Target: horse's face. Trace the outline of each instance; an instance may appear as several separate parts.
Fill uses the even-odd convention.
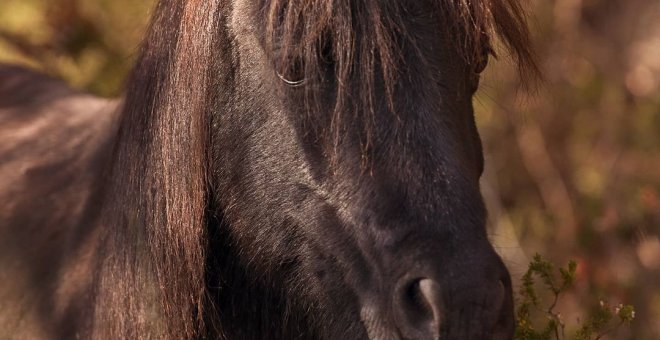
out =
[[[218,200],[228,241],[221,241],[240,261],[231,265],[243,278],[233,283],[220,284],[222,304],[234,310],[225,317],[260,323],[258,327],[287,336],[289,331],[318,336],[383,339],[398,338],[509,338],[513,330],[510,276],[488,240],[485,228],[485,210],[477,183],[483,168],[483,158],[471,102],[483,60],[468,58],[454,47],[456,31],[443,29],[450,24],[431,1],[400,2],[396,22],[406,30],[393,40],[399,60],[394,85],[389,88],[383,60],[376,58],[372,69],[361,64],[359,47],[355,47],[352,76],[342,79],[333,57],[339,54],[333,44],[315,49],[330,53],[320,56],[313,75],[303,70],[297,75],[294,68],[281,68],[282,48],[268,41],[269,1],[237,0],[227,18],[234,89],[221,89],[227,93],[214,120],[214,165]],[[264,321],[261,313],[245,305],[252,303],[281,312],[282,319]],[[372,90],[373,105],[363,105],[364,89]],[[366,44],[359,30],[355,28],[355,45]],[[373,86],[363,86],[372,70]],[[267,295],[250,297],[240,290]],[[323,37],[310,44],[329,43]],[[343,105],[337,105],[340,97],[347,98]]]

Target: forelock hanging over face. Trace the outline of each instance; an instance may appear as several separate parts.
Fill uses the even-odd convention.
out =
[[[262,16],[266,18],[266,47],[272,58],[276,71],[285,78],[292,81],[305,80],[305,105],[309,113],[319,111],[319,86],[315,86],[318,80],[326,84],[332,84],[335,96],[330,129],[335,136],[335,143],[344,122],[357,118],[361,120],[367,131],[377,105],[377,85],[385,91],[385,102],[394,112],[395,91],[400,72],[405,62],[401,48],[405,44],[414,45],[416,33],[405,24],[414,8],[437,18],[438,25],[432,28],[449,37],[447,48],[454,48],[467,64],[471,64],[477,57],[481,55],[491,39],[499,39],[512,55],[519,67],[521,75],[525,76],[536,73],[525,17],[519,0],[361,0],[263,0]],[[323,82],[329,67],[332,71],[332,79]]]
[[[523,73],[533,73],[535,67],[530,45],[529,35],[521,2],[517,0],[416,0],[412,1],[382,0],[264,0],[263,13],[267,20],[267,41],[271,50],[275,49],[281,57],[277,61],[277,67],[284,72],[287,68],[304,66],[304,76],[317,76],[320,57],[331,53],[340,86],[344,86],[353,74],[368,82],[366,74],[378,66],[386,83],[393,81],[401,61],[398,38],[415,32],[407,32],[403,20],[410,15],[410,5],[422,7],[424,11],[433,12],[441,23],[440,27],[454,36],[453,44],[467,60],[481,53],[482,46],[490,39],[499,38],[516,60]],[[356,63],[365,60],[366,64]],[[303,64],[291,62],[296,60]]]

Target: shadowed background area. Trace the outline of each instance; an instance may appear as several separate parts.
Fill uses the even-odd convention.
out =
[[[578,286],[558,303],[569,330],[577,325],[577,316],[586,316],[601,299],[617,304],[623,302],[635,305],[638,315],[631,329],[612,334],[610,338],[660,339],[660,157],[660,2],[643,0],[533,0],[527,3],[539,61],[545,78],[530,90],[521,89],[515,70],[504,54],[491,63],[475,99],[477,119],[485,149],[487,169],[482,182],[483,194],[489,207],[492,238],[509,266],[515,282],[525,270],[530,257],[537,252],[559,264],[575,258],[578,263]],[[107,0],[3,0],[0,4],[0,60],[28,65],[65,80],[74,86],[104,96],[120,96],[123,79],[131,64],[153,1]]]

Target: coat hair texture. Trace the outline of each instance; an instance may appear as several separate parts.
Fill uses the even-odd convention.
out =
[[[376,102],[376,83],[382,82],[387,96],[387,104],[393,111],[397,81],[401,75],[399,71],[405,59],[400,48],[402,44],[411,44],[418,52],[421,61],[427,63],[420,50],[415,31],[411,31],[404,22],[412,16],[432,15],[437,20],[446,23],[444,30],[455,39],[447,42],[446,48],[457,49],[469,63],[474,63],[493,51],[490,45],[490,37],[497,37],[514,55],[524,79],[537,74],[521,1],[497,0],[430,0],[435,10],[429,13],[420,13],[429,6],[419,5],[430,1],[420,1],[417,5],[418,13],[407,1],[295,0],[265,0],[264,13],[268,26],[266,39],[275,56],[276,66],[281,74],[293,81],[330,81],[324,78],[323,65],[331,59],[334,69],[332,83],[336,96],[330,130],[336,144],[344,124],[352,124],[355,118],[360,119],[366,131],[364,145],[368,149]],[[305,87],[307,98],[308,112],[318,111],[317,91],[328,89],[317,85]],[[358,116],[342,117],[344,113]],[[357,99],[351,91],[358,92]]]
[[[218,53],[228,48],[229,41],[219,38],[226,26],[229,4],[220,1],[162,0],[158,5],[138,62],[129,80],[119,133],[111,187],[117,191],[110,196],[107,224],[111,232],[106,237],[106,259],[101,277],[95,329],[103,329],[102,333],[132,338],[161,331],[170,338],[193,338],[204,328],[205,314],[215,312],[208,299],[204,279],[208,236],[205,226],[209,193],[208,155],[209,131],[209,103],[220,87],[233,85],[216,80],[210,72]],[[397,49],[402,40],[415,45],[414,32],[403,31],[403,14],[398,1],[300,0],[263,0],[264,16],[268,23],[268,44],[279,57],[275,59],[281,74],[302,79],[319,79],[324,56],[333,59],[337,94],[331,131],[337,135],[343,121],[351,122],[350,112],[361,112],[363,121],[368,122],[373,111],[376,77],[383,80],[389,97],[393,101],[398,68],[403,61]],[[487,37],[496,34],[512,52],[524,72],[534,72],[529,39],[520,2],[513,0],[436,0],[438,10],[445,18],[448,29],[458,37],[453,45],[470,61],[482,54]],[[152,325],[148,320],[134,319],[135,315],[149,315],[148,308],[160,309],[165,324]],[[350,98],[349,89],[358,89],[361,98]],[[313,113],[314,96],[311,92],[307,102]],[[308,86],[310,92],[319,87]],[[151,292],[148,300],[145,291]]]
[[[232,113],[252,114],[254,98],[235,98],[228,94],[240,87],[241,72],[256,72],[236,63],[237,47],[245,32],[230,30],[237,6],[257,9],[253,12],[264,20],[259,38],[276,74],[291,82],[302,81],[302,103],[306,117],[301,127],[317,137],[328,151],[340,149],[353,124],[360,126],[358,142],[367,162],[371,162],[379,113],[384,106],[393,115],[398,116],[400,82],[405,78],[408,58],[401,46],[406,46],[423,63],[434,64],[416,30],[429,14],[434,22],[441,22],[444,36],[451,37],[443,47],[457,52],[468,66],[478,64],[491,50],[490,41],[498,38],[513,55],[524,75],[536,72],[521,4],[518,0],[426,0],[422,1],[340,0],[159,0],[137,61],[127,83],[112,151],[100,212],[90,228],[98,230],[100,243],[94,261],[94,277],[82,336],[98,339],[187,339],[211,337],[257,338],[259,330],[244,335],[227,329],[242,327],[223,323],[234,311],[221,308],[227,304],[217,282],[245,282],[247,292],[257,284],[235,264],[234,254],[250,259],[250,249],[241,246],[240,234],[234,234],[226,225],[230,219],[237,220],[231,206],[221,205],[218,178],[226,174],[215,165],[233,141],[221,144],[214,136],[216,125]],[[323,324],[313,316],[294,315],[298,307],[314,311],[317,306],[283,303],[282,319],[269,325],[266,316],[261,327],[265,333],[280,322],[291,322],[289,335],[301,330],[298,326],[318,322],[320,328],[306,334],[323,338]],[[259,305],[259,299],[287,300],[286,292],[273,293],[264,287],[263,296],[245,296],[244,305]],[[324,110],[326,94],[331,93],[332,110]],[[295,222],[281,227],[296,228]],[[371,337],[379,331],[367,330]],[[279,274],[264,272],[263,276]],[[229,277],[244,275],[242,279]]]

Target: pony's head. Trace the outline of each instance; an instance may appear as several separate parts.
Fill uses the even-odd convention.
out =
[[[193,336],[204,323],[204,331],[217,332],[231,338],[369,338],[373,339],[510,338],[513,331],[511,281],[507,270],[489,242],[485,226],[485,211],[478,184],[483,167],[482,148],[473,117],[472,99],[491,50],[490,41],[497,35],[523,66],[530,62],[527,33],[518,0],[363,0],[239,0],[229,1],[163,0],[158,6],[155,20],[129,87],[117,154],[116,185],[115,206],[140,208],[139,212],[117,222],[126,227],[109,240],[143,240],[149,253],[112,261],[107,266],[114,275],[129,262],[138,286],[158,282],[154,294],[162,331],[174,336]],[[132,303],[138,313],[152,315],[144,303]]]

